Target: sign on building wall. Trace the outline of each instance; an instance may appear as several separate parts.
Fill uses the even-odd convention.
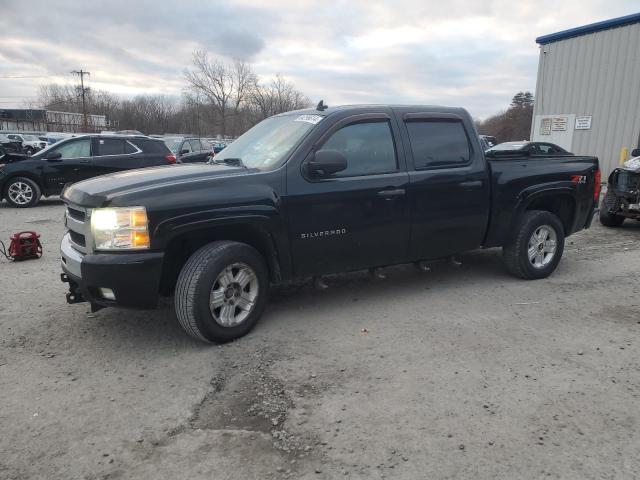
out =
[[[532,122],[531,141],[548,142],[558,145],[568,151],[572,151],[573,137],[575,130],[573,127],[575,125],[576,115],[574,114],[557,112],[556,114],[544,115],[536,115]]]
[[[567,129],[567,117],[553,117],[551,123],[551,130],[554,131],[566,131]]]
[[[540,124],[540,129],[539,131],[540,135],[550,135],[551,133],[551,118],[542,118]]]
[[[592,116],[577,116],[575,120],[575,130],[587,130],[591,129]]]

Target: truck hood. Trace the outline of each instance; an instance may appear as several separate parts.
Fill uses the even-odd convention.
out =
[[[195,164],[181,164],[146,168],[105,175],[76,183],[66,188],[61,195],[63,199],[72,203],[87,207],[101,207],[117,196],[139,192],[167,185],[186,184],[196,181],[200,182],[210,179],[215,179],[226,176],[245,175],[252,172],[242,167],[221,165]]]

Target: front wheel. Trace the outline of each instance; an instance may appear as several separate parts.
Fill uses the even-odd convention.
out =
[[[35,152],[35,150],[31,147],[27,147],[24,151],[24,153],[28,156],[32,156]]]
[[[557,216],[547,211],[526,211],[515,230],[515,234],[509,244],[503,247],[503,257],[507,270],[515,276],[525,279],[538,279],[548,277],[556,268],[563,254],[565,237],[563,225]]]
[[[253,247],[242,243],[226,241],[218,241],[205,245],[198,250],[187,260],[178,277],[175,293],[175,308],[177,317],[183,329],[192,337],[208,342],[225,342],[241,337],[250,331],[259,319],[266,306],[269,286],[268,271],[263,258]]]
[[[5,197],[9,204],[15,207],[22,208],[33,207],[39,202],[41,195],[40,189],[36,182],[28,178],[18,177],[9,181],[5,189]]]

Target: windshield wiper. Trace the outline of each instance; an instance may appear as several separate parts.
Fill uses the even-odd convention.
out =
[[[243,163],[241,158],[232,158],[216,159],[214,156],[213,160],[213,164],[223,164],[231,166],[236,166],[241,167],[245,169],[249,168]]]

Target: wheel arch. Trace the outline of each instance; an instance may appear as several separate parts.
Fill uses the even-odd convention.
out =
[[[577,206],[577,202],[575,197],[570,190],[561,190],[557,191],[543,192],[539,194],[530,196],[524,204],[521,214],[527,211],[536,210],[547,211],[557,216],[563,225],[565,236],[569,236],[573,232]]]
[[[222,240],[239,242],[249,245],[257,250],[263,257],[267,265],[271,282],[279,284],[282,280],[282,273],[279,254],[274,236],[265,226],[259,224],[243,222],[236,223],[214,224],[186,230],[173,236],[166,244],[160,287],[161,294],[170,294],[173,290],[179,273],[189,257],[202,246],[212,242]]]

